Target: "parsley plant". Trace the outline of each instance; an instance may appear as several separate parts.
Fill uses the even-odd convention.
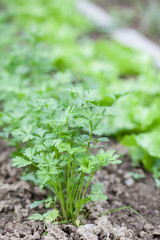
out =
[[[38,95],[25,102],[13,113],[9,116],[15,120],[15,115],[20,117],[15,121],[11,121],[15,126],[12,135],[11,143],[16,146],[17,150],[13,154],[13,166],[21,167],[25,167],[28,174],[34,175],[36,183],[42,187],[47,187],[52,193],[49,206],[54,204],[54,209],[42,215],[36,214],[31,216],[32,219],[38,219],[47,222],[55,221],[59,215],[67,222],[71,221],[77,224],[79,217],[84,218],[85,209],[84,208],[86,203],[108,199],[103,193],[103,186],[99,184],[92,185],[89,189],[92,178],[101,167],[119,163],[118,157],[113,150],[109,150],[105,151],[96,144],[100,141],[106,141],[106,138],[102,138],[96,139],[93,137],[94,133],[102,119],[111,115],[111,107],[106,107],[98,106],[93,102],[97,99],[98,92],[94,90],[84,90],[80,88],[70,88],[63,98],[60,98],[58,101],[52,98],[43,98]],[[33,203],[32,207],[42,203],[42,201]],[[97,146],[99,149],[95,154],[94,150]]]

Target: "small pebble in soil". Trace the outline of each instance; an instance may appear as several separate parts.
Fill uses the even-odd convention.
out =
[[[4,208],[5,206],[5,201],[0,201],[0,211],[1,213]]]
[[[160,225],[156,227],[153,232],[153,237],[155,237],[160,236]]]
[[[131,178],[127,178],[125,181],[126,186],[131,186],[135,183],[134,182],[133,178],[129,177]]]
[[[159,210],[155,210],[154,212],[155,214],[159,214]]]
[[[85,224],[84,226],[80,226],[77,231],[77,233],[79,236],[80,237],[76,240],[80,239],[78,240],[98,240],[98,238],[93,232],[93,226],[91,227],[92,226],[87,226],[87,228]],[[91,224],[86,224],[89,225],[93,225]]]
[[[66,233],[61,230],[57,225],[52,224],[48,224],[47,234],[45,238],[45,240],[49,240],[54,239],[60,240],[64,239],[62,240],[67,240],[67,238]]]
[[[34,238],[35,240],[38,239],[36,240],[40,239],[40,234],[37,232],[35,232],[34,234]]]
[[[91,232],[94,232],[94,230],[96,226],[95,224],[85,224],[84,227],[85,229]]]
[[[143,228],[144,230],[144,231],[148,232],[153,231],[154,228],[153,225],[146,223],[145,223]]]
[[[140,237],[144,238],[146,235],[147,234],[143,231],[141,231],[139,235],[140,235]]]

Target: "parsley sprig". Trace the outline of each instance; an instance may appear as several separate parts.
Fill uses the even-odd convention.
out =
[[[35,176],[36,182],[41,188],[48,187],[52,193],[52,202],[54,206],[54,214],[49,211],[49,215],[43,215],[38,214],[31,216],[32,220],[36,215],[35,220],[39,216],[39,220],[54,221],[60,214],[66,222],[72,221],[76,223],[79,216],[84,217],[84,208],[86,203],[102,200],[106,200],[107,196],[103,194],[103,188],[102,186],[97,189],[96,185],[91,185],[91,181],[98,170],[103,166],[120,163],[117,156],[113,150],[104,151],[100,146],[98,151],[94,151],[98,145],[99,141],[106,141],[106,138],[94,139],[94,132],[102,120],[111,114],[110,108],[96,105],[95,102],[98,92],[94,90],[84,90],[80,88],[72,88],[68,90],[64,99],[58,100],[51,98],[44,98],[40,96],[33,97],[19,107],[17,111],[21,112],[20,117],[16,122],[15,129],[11,131],[12,139],[12,143],[18,148],[13,154],[13,166],[21,167],[25,167],[29,175],[31,173]],[[34,99],[35,102],[30,103]],[[13,118],[15,113],[12,114]]]

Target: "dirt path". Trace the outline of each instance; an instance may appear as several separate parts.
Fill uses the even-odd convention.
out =
[[[111,147],[115,148],[119,151],[123,152],[123,164],[102,169],[97,175],[95,181],[101,181],[105,186],[105,191],[108,196],[108,201],[99,203],[94,206],[94,210],[81,227],[77,228],[71,225],[63,225],[59,227],[53,224],[49,224],[47,232],[46,231],[43,224],[32,220],[27,220],[27,217],[32,214],[35,210],[30,210],[29,205],[36,200],[40,200],[45,198],[47,194],[45,190],[41,192],[38,188],[20,180],[21,171],[11,167],[11,162],[8,156],[11,153],[12,149],[7,147],[4,143],[1,142],[0,149],[0,230],[0,240],[16,240],[20,239],[29,240],[43,239],[48,240],[103,240],[149,240],[153,239],[156,240],[160,239],[160,192],[155,187],[154,182],[151,176],[140,169],[135,169],[131,168],[129,159],[125,149],[113,142],[112,141]],[[151,224],[147,224],[138,216],[130,210],[124,210],[100,217],[99,214],[116,207],[126,206],[129,205],[143,215]],[[136,173],[142,174],[146,177],[137,181],[129,175],[128,171],[133,171]],[[36,211],[44,212],[44,210],[41,206],[36,209]]]
[[[109,14],[114,15],[117,17],[120,22],[120,26],[125,27],[129,27],[137,30],[156,43],[160,45],[160,34],[159,27],[157,27],[159,23],[158,16],[156,17],[157,14],[159,14],[157,10],[157,13],[153,7],[151,8],[150,4],[152,1],[148,0],[135,1],[121,0],[94,0],[94,2],[109,13]],[[159,8],[159,2],[155,1],[155,5],[157,3],[157,8]],[[154,5],[154,1],[153,1],[153,5]],[[156,24],[156,29],[155,27]]]

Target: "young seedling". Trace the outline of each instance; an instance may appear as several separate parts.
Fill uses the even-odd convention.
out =
[[[132,171],[129,172],[129,173],[131,177],[132,177],[136,180],[142,179],[145,178],[144,174],[137,173]]]

